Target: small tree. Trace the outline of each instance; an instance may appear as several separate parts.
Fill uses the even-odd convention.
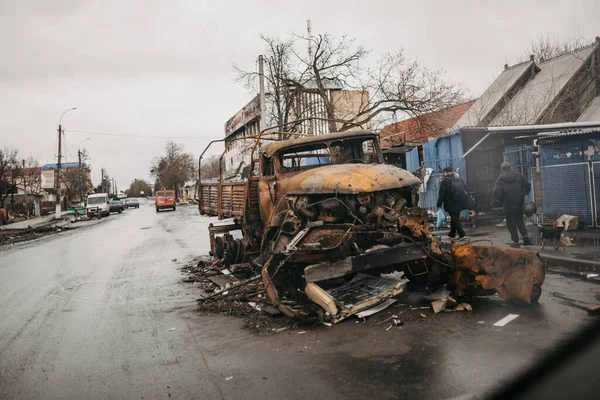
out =
[[[151,168],[151,173],[158,179],[154,186],[156,191],[156,183],[162,188],[174,190],[178,193],[187,180],[191,179],[195,176],[196,168],[193,156],[184,152],[184,146],[170,141],[166,143],[165,151],[165,155],[155,159]]]
[[[200,175],[202,179],[215,179],[219,178],[219,156],[212,156],[202,161]]]
[[[17,170],[19,169],[18,162],[18,150],[5,146],[4,149],[0,149],[0,208],[4,208],[4,203],[7,197],[15,191],[15,182]]]
[[[143,195],[151,195],[152,192],[150,184],[144,180],[140,179],[136,179],[131,182],[130,186],[125,192],[128,197],[139,197]]]

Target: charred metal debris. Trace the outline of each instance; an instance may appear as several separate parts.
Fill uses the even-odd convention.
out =
[[[250,174],[245,182],[225,182],[222,177],[218,183],[199,184],[199,209],[202,214],[218,215],[219,219],[233,218],[233,223],[208,226],[212,258],[196,265],[194,279],[212,283],[203,289],[211,291],[199,303],[208,304],[228,297],[251,302],[268,299],[269,307],[295,319],[336,323],[402,294],[405,282],[399,275],[433,289],[447,284],[458,295],[499,293],[506,300],[528,304],[538,300],[544,276],[544,264],[532,253],[517,249],[508,249],[470,244],[454,244],[451,251],[441,251],[439,240],[429,231],[427,210],[418,207],[418,191],[421,181],[405,170],[383,163],[377,134],[362,132],[341,132],[273,143],[252,154],[258,154],[259,158],[251,157],[249,171],[259,171],[256,175]]]

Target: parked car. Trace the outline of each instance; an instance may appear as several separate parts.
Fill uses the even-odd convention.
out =
[[[156,191],[155,196],[155,200],[156,212],[159,212],[159,210],[168,208],[171,209],[176,210],[176,198],[174,190],[164,190],[160,191]]]
[[[136,198],[128,198],[126,199],[125,200],[125,207],[128,208],[139,208],[139,200]]]
[[[86,207],[86,214],[89,216],[94,216],[98,215],[103,216],[108,216],[110,212],[110,206],[109,197],[107,193],[97,193],[88,195]]]
[[[122,200],[117,197],[111,199],[109,205],[110,203],[110,212],[116,212],[121,213],[124,211],[125,207],[123,200]]]

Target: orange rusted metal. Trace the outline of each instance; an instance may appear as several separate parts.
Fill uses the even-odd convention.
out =
[[[459,291],[470,288],[480,287],[487,290],[496,290],[503,299],[515,304],[530,304],[538,300],[545,277],[545,264],[536,253],[520,249],[470,244],[460,244],[454,243],[451,252],[455,264],[456,270],[454,278],[454,283]]]

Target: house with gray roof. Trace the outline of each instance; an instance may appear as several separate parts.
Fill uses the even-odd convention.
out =
[[[463,116],[457,121],[456,128],[464,127],[513,126],[547,124],[567,122],[591,122],[590,118],[599,118],[600,97],[600,36],[590,45],[548,60],[534,61],[533,56],[526,62],[510,67],[507,64],[502,72]]]

